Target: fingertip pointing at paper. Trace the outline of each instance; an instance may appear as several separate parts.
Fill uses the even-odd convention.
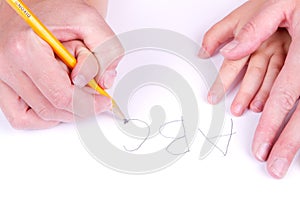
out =
[[[203,47],[201,47],[199,51],[198,56],[203,59],[206,59],[211,57],[210,53]]]

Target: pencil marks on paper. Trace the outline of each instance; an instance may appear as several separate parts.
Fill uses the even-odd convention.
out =
[[[144,121],[137,119],[127,119],[124,121],[124,125],[129,124],[131,122],[139,122],[143,124],[144,124],[147,129],[147,134],[146,136],[140,144],[135,148],[130,150],[131,149],[129,149],[125,146],[122,147],[127,151],[130,152],[138,151],[142,146],[148,139],[150,135],[151,131],[150,126]]]
[[[171,121],[161,125],[158,131],[161,136],[167,139],[172,139],[172,140],[167,146],[165,149],[168,153],[175,156],[182,155],[186,154],[186,153],[190,152],[190,147],[188,141],[187,133],[188,135],[185,125],[183,117],[181,120],[177,120]],[[232,138],[233,135],[237,133],[233,131],[233,129],[234,125],[233,120],[232,118],[230,121],[230,133],[212,137],[208,137],[199,127],[198,131],[205,140],[206,141],[213,145],[214,148],[220,152],[223,156],[227,156]],[[150,125],[146,122],[138,119],[129,119],[124,122],[124,125],[128,124],[131,122],[138,122],[144,125],[145,125],[145,130],[147,130],[147,135],[143,138],[141,143],[136,147],[131,149],[125,146],[123,146],[125,151],[130,152],[134,152],[139,151],[149,138],[151,133],[151,129]],[[178,135],[176,136],[171,136],[165,133],[164,130],[169,126],[173,125],[175,124],[179,124],[180,126],[180,130]],[[221,139],[228,138],[225,149],[217,145],[217,142],[213,142],[212,140],[217,139]]]

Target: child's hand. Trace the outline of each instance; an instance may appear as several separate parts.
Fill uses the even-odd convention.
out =
[[[111,109],[111,100],[105,96],[91,94],[82,89],[76,90],[76,99],[80,99],[83,102],[94,102],[94,109],[87,113],[85,109],[74,108],[73,104],[75,88],[72,82],[79,87],[85,86],[94,77],[103,88],[107,88],[112,85],[116,72],[116,63],[111,63],[111,58],[117,58],[121,55],[123,50],[117,40],[108,47],[114,50],[97,49],[106,41],[116,36],[106,23],[101,15],[99,10],[88,4],[83,0],[74,1],[70,0],[61,1],[57,0],[46,1],[28,0],[28,5],[32,10],[50,30],[77,58],[77,64],[74,70],[70,73],[65,64],[55,56],[51,47],[34,33],[24,21],[4,2],[0,6],[0,97],[0,107],[6,117],[14,128],[21,129],[40,129],[52,127],[62,122],[70,122],[74,120],[74,116],[82,118],[90,114],[99,113]],[[88,60],[92,50],[98,59]],[[98,66],[98,62],[104,65]]]
[[[219,77],[214,84],[209,92],[208,99],[210,103],[217,103],[228,90],[243,68],[248,65],[247,70],[243,78],[239,91],[232,104],[231,110],[233,114],[238,116],[242,115],[245,110],[248,106],[253,112],[261,112],[266,102],[273,84],[283,65],[287,54],[291,39],[288,33],[285,29],[280,29],[261,45],[258,50],[251,55],[239,60],[232,61],[225,59],[219,73]]]

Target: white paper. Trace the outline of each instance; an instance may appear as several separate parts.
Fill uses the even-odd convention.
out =
[[[275,180],[267,174],[264,163],[260,163],[254,159],[251,153],[251,145],[254,131],[260,115],[248,111],[240,118],[232,117],[228,111],[236,89],[226,97],[226,117],[222,134],[226,135],[230,133],[230,119],[234,122],[233,133],[226,157],[216,148],[204,159],[200,160],[199,156],[204,139],[199,131],[190,147],[190,151],[172,165],[160,171],[144,175],[132,175],[120,173],[101,164],[88,152],[79,138],[75,124],[64,124],[48,130],[34,131],[18,131],[11,128],[2,114],[0,118],[0,199],[155,199],[271,199],[298,199],[298,186],[300,182],[300,168],[297,157],[286,177],[281,180]],[[230,1],[168,0],[153,1],[143,0],[130,0],[124,1],[110,0],[108,23],[117,34],[143,28],[156,28],[172,30],[181,34],[200,44],[204,33],[211,26],[243,2],[235,0]],[[199,104],[199,127],[204,133],[209,127],[211,106],[205,101],[207,89],[194,74],[192,68],[181,60],[169,54],[153,50],[136,52],[126,56],[120,64],[118,80],[125,76],[126,72],[142,65],[158,64],[173,67],[187,79],[196,93]],[[154,104],[161,104],[165,109],[168,121],[177,120],[181,117],[175,98],[166,90],[158,86],[148,86],[135,92],[128,104],[130,117],[142,119],[149,122],[149,111]],[[103,125],[103,129],[108,139],[120,149],[124,151],[124,146],[130,149],[140,144],[141,140],[133,140],[120,133],[109,116],[104,115],[97,118]],[[157,140],[153,139],[145,142],[138,151],[132,153],[140,154],[149,152],[167,145],[169,141],[158,134]],[[228,135],[219,139],[218,146],[225,152],[228,139]],[[215,65],[220,66],[223,59],[219,55],[212,58]]]

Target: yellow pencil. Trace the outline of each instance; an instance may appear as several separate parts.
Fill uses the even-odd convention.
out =
[[[6,0],[7,3],[20,15],[33,30],[34,32],[51,46],[53,50],[56,54],[68,67],[73,69],[77,63],[76,59],[63,45],[41,22],[24,3],[20,0]],[[114,114],[122,120],[126,120],[125,116],[124,115],[116,103],[110,96],[107,92],[100,87],[94,79],[88,83],[89,86],[95,90],[100,94],[107,97],[111,98],[112,102],[112,110]]]

